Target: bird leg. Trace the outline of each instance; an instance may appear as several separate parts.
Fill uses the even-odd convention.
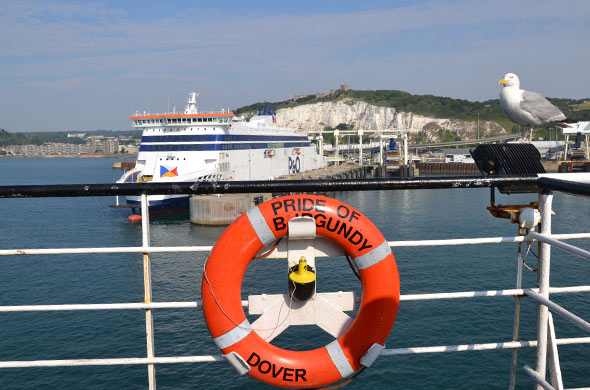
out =
[[[533,136],[533,132],[534,130],[533,126],[530,127],[529,138],[529,143],[532,143]]]

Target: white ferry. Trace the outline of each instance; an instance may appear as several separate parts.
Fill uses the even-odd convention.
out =
[[[170,112],[163,114],[137,113],[130,117],[133,127],[144,129],[135,168],[127,172],[119,179],[118,183],[143,182],[176,182],[265,180],[320,168],[326,166],[326,160],[322,153],[311,143],[307,135],[298,133],[295,129],[276,126],[276,110],[268,104],[263,105],[257,115],[248,121],[229,112],[199,113],[197,105],[197,93],[191,92],[183,113]],[[150,215],[164,214],[188,208],[189,195],[160,195],[149,197]],[[127,203],[133,214],[140,210],[140,196],[128,196]]]

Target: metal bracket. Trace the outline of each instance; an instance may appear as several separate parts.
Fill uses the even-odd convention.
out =
[[[250,368],[249,364],[238,354],[237,353],[233,351],[226,355],[223,355],[223,358],[228,361],[233,368],[241,375],[243,375],[249,372]]]
[[[291,219],[288,223],[288,263],[289,269],[294,266],[298,265],[300,257],[305,257],[307,264],[315,270],[315,251],[314,247],[316,235],[316,226],[315,219],[311,217],[298,217]]]
[[[262,314],[259,318],[251,324],[251,328],[260,336],[267,341],[271,341],[291,325],[316,325],[337,339],[348,329],[353,320],[343,311],[354,311],[354,292],[333,292],[331,293],[319,293],[305,302],[300,302],[291,298],[288,294],[256,295],[248,296],[248,306],[249,314]]]
[[[250,315],[257,314],[262,315],[251,324],[252,329],[266,341],[271,341],[291,325],[316,325],[331,335],[336,338],[340,337],[353,321],[344,311],[353,311],[355,299],[353,292],[316,293],[312,298],[304,302],[297,301],[287,294],[253,295],[248,297],[248,309]],[[316,244],[316,228],[315,219],[310,217],[298,217],[290,220],[288,224],[288,250],[287,256],[289,268],[298,265],[300,257],[305,257],[307,264],[315,270]],[[319,236],[317,241],[323,242]],[[324,244],[327,249],[331,247]]]

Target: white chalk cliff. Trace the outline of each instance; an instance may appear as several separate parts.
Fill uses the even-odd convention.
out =
[[[354,129],[375,130],[381,130],[406,129],[413,133],[424,131],[429,135],[429,139],[436,141],[438,129],[446,129],[457,133],[461,139],[476,138],[477,130],[477,122],[469,122],[452,119],[445,119],[428,117],[407,112],[398,112],[395,108],[374,106],[361,101],[337,101],[335,102],[325,102],[298,106],[290,108],[282,108],[277,111],[277,124],[281,126],[301,129],[306,132],[314,132],[323,130],[327,126],[335,127],[342,123],[354,125]],[[480,121],[480,133],[482,137],[492,134],[506,134],[505,130],[494,122]]]

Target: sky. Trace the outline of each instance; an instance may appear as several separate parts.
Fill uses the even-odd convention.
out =
[[[590,0],[533,0],[343,1],[181,1],[177,0],[105,1],[0,0],[0,128],[12,132],[49,131],[130,130],[129,117],[137,111],[164,112],[173,106],[182,109],[190,92],[198,92],[200,111],[232,109],[262,101],[282,101],[299,94],[326,92],[345,83],[353,90],[391,89],[478,101],[498,98],[500,87],[498,82],[506,72],[519,74],[522,88],[539,92],[546,96],[578,99],[590,97]]]

